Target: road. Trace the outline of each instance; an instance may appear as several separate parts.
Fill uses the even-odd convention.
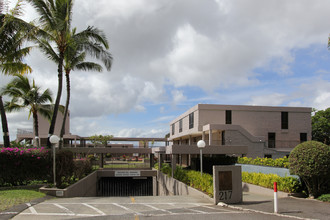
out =
[[[48,220],[63,219],[128,219],[132,220],[153,219],[162,219],[166,220],[177,219],[185,220],[218,219],[265,219],[269,220],[276,219],[292,219],[292,217],[238,210],[214,205],[208,200],[201,198],[186,196],[168,196],[164,197],[158,196],[156,197],[95,197],[69,198],[51,199],[38,204],[27,204],[28,208],[14,217],[14,220],[25,220],[46,219]]]

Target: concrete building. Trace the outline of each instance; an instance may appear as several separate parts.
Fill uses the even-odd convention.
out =
[[[189,160],[193,154],[198,154],[197,142],[202,139],[206,142],[206,146],[202,153],[209,154],[222,154],[253,157],[269,157],[276,158],[289,155],[290,151],[298,144],[307,140],[311,140],[311,108],[299,107],[277,107],[255,106],[229,105],[198,104],[170,122],[170,145],[166,147],[166,154],[179,154],[184,162]]]

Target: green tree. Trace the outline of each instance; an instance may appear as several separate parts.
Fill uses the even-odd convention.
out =
[[[94,145],[94,147],[98,144],[100,144],[106,147],[107,147],[108,142],[112,140],[111,139],[114,137],[111,135],[93,135],[95,136],[90,136],[89,138]]]
[[[290,154],[289,159],[289,165],[290,173],[298,175],[305,183],[308,189],[309,194],[313,197],[317,197],[323,193],[328,193],[330,184],[330,146],[324,144],[320,142],[314,141],[307,141],[298,145],[294,148]]]
[[[34,79],[32,85],[30,83],[28,78],[24,76],[20,75],[16,75],[14,79],[2,90],[1,94],[11,96],[11,101],[5,103],[5,109],[10,112],[15,111],[19,111],[28,107],[29,111],[29,119],[32,113],[33,117],[33,121],[36,147],[39,147],[39,138],[38,117],[38,113],[48,119],[51,117],[52,109],[51,105],[45,103],[52,102],[51,92],[47,89],[43,92],[41,92],[41,88],[36,85]]]
[[[71,37],[67,48],[64,54],[64,68],[66,80],[66,84],[67,96],[65,108],[64,118],[62,124],[60,136],[61,141],[60,144],[60,149],[63,144],[63,136],[65,132],[65,125],[69,107],[70,97],[70,75],[71,71],[77,70],[90,71],[96,71],[101,72],[103,68],[98,64],[93,62],[89,62],[85,61],[87,54],[93,57],[101,60],[107,69],[107,71],[111,69],[112,60],[112,56],[107,50],[109,47],[107,40],[103,32],[93,27],[89,27],[82,32],[76,33],[76,29],[72,29]]]
[[[330,108],[328,108],[325,110],[316,111],[314,116],[312,116],[312,138],[313,140],[321,142],[328,145],[330,144]]]
[[[58,88],[54,108],[53,114],[51,119],[51,123],[49,129],[49,137],[54,133],[56,120],[59,108],[62,91],[63,71],[63,67],[64,55],[66,50],[68,46],[68,42],[70,37],[70,29],[71,25],[72,15],[73,0],[27,0],[36,10],[39,16],[38,22],[39,31],[36,39],[35,39],[38,45],[41,50],[49,59],[53,61],[58,65],[57,69],[58,77]],[[47,146],[51,148],[51,145],[48,138]]]
[[[0,72],[5,75],[10,75],[16,73],[22,74],[31,72],[32,70],[27,64],[23,62],[23,58],[30,52],[31,47],[22,47],[23,43],[31,36],[34,30],[34,26],[25,22],[17,17],[21,14],[22,1],[17,1],[16,5],[9,13],[3,14],[3,7],[0,7]],[[0,109],[1,115],[4,145],[5,147],[9,147],[10,145],[9,133],[8,124],[2,99],[2,97],[0,94]]]

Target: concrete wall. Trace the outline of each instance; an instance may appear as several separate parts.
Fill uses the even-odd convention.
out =
[[[179,181],[160,172],[159,171],[158,178],[158,195],[161,196],[167,196],[186,195],[195,196],[199,197],[206,198],[211,202],[213,202],[213,199],[204,193],[185,184]]]

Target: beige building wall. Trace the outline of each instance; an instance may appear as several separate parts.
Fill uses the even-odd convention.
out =
[[[200,104],[193,107],[170,123],[170,136],[169,140],[175,145],[196,144],[197,141],[203,138],[208,144],[215,145],[248,146],[248,156],[255,157],[257,156],[262,157],[266,155],[271,155],[274,157],[286,156],[296,145],[300,143],[300,133],[307,133],[307,140],[311,140],[311,108],[299,107],[279,107],[257,106],[227,105],[218,105]],[[282,112],[288,112],[288,129],[282,129],[281,126],[282,121],[281,116]],[[268,133],[275,133],[275,148],[268,148]],[[232,118],[231,124],[226,124],[226,110],[231,110]],[[189,114],[194,113],[194,127],[189,130]],[[182,130],[180,133],[180,120],[182,120]],[[172,125],[174,125],[174,135],[172,132]],[[208,141],[211,137],[212,141]]]

